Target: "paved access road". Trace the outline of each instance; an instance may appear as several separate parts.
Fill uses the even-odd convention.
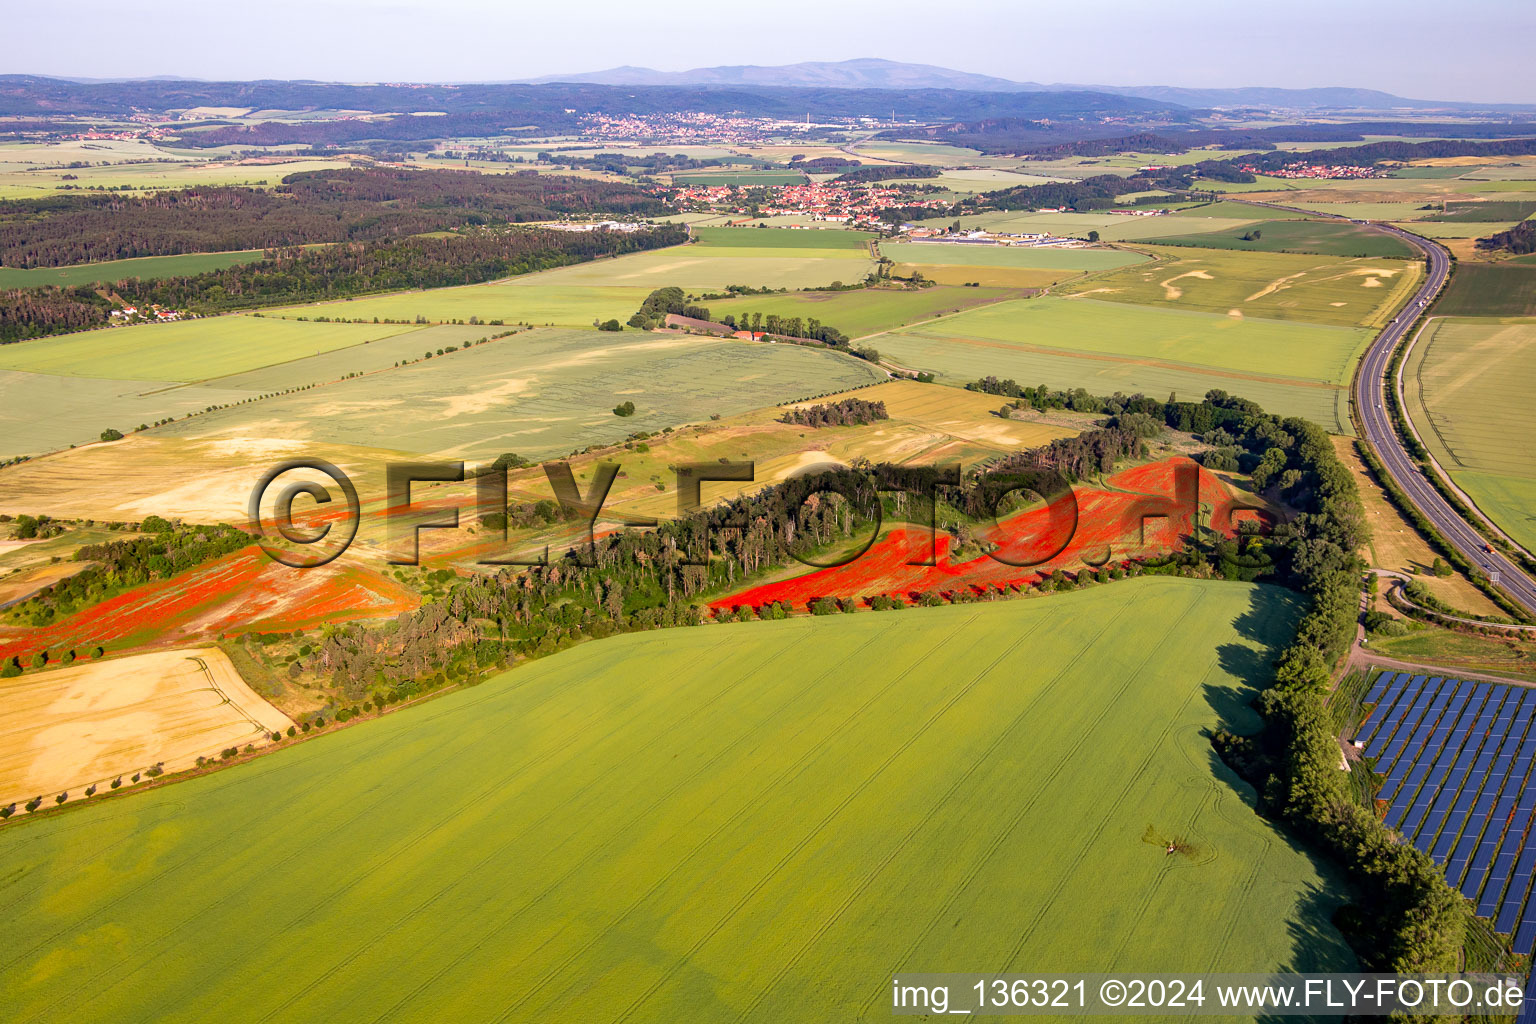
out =
[[[1433,241],[1389,225],[1370,222],[1369,227],[1391,234],[1426,254],[1430,272],[1412,299],[1382,331],[1367,351],[1356,376],[1354,398],[1367,441],[1377,453],[1390,476],[1426,518],[1430,520],[1460,553],[1490,574],[1498,573],[1499,585],[1520,605],[1536,616],[1536,583],[1515,563],[1496,550],[1488,551],[1485,539],[1463,519],[1426,478],[1401,441],[1386,408],[1386,376],[1393,352],[1448,280],[1450,265],[1448,251]],[[1317,211],[1240,199],[1240,195],[1222,197],[1232,201],[1320,216]]]

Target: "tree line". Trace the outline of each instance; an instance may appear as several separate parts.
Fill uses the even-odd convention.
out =
[[[601,257],[682,244],[687,230],[674,224],[635,232],[571,232],[519,227],[466,229],[453,235],[338,244],[313,248],[293,246],[268,251],[262,260],[192,275],[150,279],[129,278],[111,284],[111,294],[140,308],[155,305],[207,314],[236,309],[333,299],[381,291],[471,284],[544,270]],[[113,304],[89,287],[46,287],[0,291],[0,344],[107,324]]]
[[[636,216],[662,212],[661,201],[631,186],[597,180],[527,173],[482,175],[473,172],[369,167],[288,174],[273,191],[230,186],[199,187],[140,196],[75,194],[0,202],[0,265],[23,268],[60,266],[136,257],[272,248],[328,242],[381,240],[468,226],[553,219],[565,214],[590,215],[601,211]]]
[[[1479,248],[1493,250],[1507,250],[1515,254],[1520,255],[1536,252],[1536,221],[1526,220],[1505,231],[1497,233],[1487,238],[1479,239],[1477,243]]]

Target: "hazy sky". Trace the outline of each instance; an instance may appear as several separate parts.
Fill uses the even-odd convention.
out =
[[[9,40],[0,53],[0,72],[102,77],[169,75],[214,79],[290,78],[403,81],[505,80],[631,64],[669,70],[728,64],[774,64],[871,56],[935,64],[1025,81],[1188,86],[1360,86],[1417,98],[1506,102],[1536,102],[1536,0],[1289,0],[1280,4],[1241,0],[1185,0],[1168,6],[1122,0],[880,0],[776,0],[768,4],[721,0],[538,0],[265,0],[252,6],[194,0],[73,0],[65,7],[0,0],[0,19]]]

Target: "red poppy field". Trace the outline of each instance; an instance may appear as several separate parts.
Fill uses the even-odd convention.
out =
[[[1172,458],[1128,469],[1106,478],[1100,487],[1075,487],[1072,494],[1015,515],[979,532],[981,539],[994,546],[992,553],[956,562],[951,559],[952,538],[941,530],[931,551],[929,533],[921,528],[896,527],[850,563],[750,588],[710,603],[718,611],[783,602],[800,609],[821,597],[868,599],[882,594],[910,602],[924,592],[951,593],[966,587],[976,593],[1028,585],[1058,569],[1093,567],[1172,552],[1193,532],[1197,523],[1226,536],[1235,536],[1238,520],[1256,514],[1240,505],[1219,478],[1187,458]]]
[[[293,631],[341,621],[390,616],[417,606],[417,597],[393,581],[368,570],[334,564],[306,570],[288,568],[271,560],[255,544],[177,577],[145,584],[44,627],[0,631],[0,658],[27,657],[39,651],[83,650],[98,646],[118,648],[178,644],[235,633]]]

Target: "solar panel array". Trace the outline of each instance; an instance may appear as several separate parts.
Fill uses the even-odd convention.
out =
[[[1536,947],[1536,903],[1531,884],[1536,870],[1536,839],[1530,836],[1536,804],[1536,781],[1531,771],[1536,749],[1536,690],[1517,686],[1402,673],[1384,673],[1373,683],[1364,703],[1375,705],[1353,739],[1384,777],[1377,799],[1386,802],[1385,822],[1444,867],[1450,884],[1476,903],[1477,914],[1493,919],[1496,931],[1514,934],[1514,950],[1528,954]]]

